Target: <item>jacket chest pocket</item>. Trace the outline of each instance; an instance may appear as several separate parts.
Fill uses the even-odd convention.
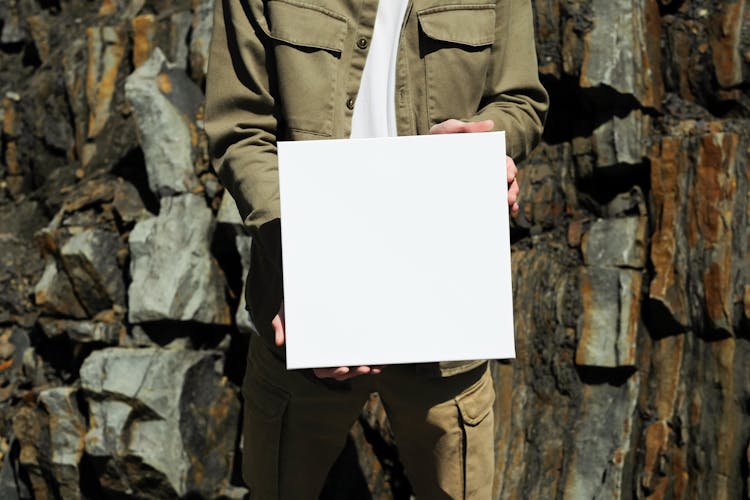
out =
[[[430,126],[451,118],[469,118],[477,112],[481,102],[491,55],[491,47],[495,40],[495,4],[475,4],[473,5],[447,5],[423,9],[417,13],[420,29],[420,53],[425,65],[427,106]]]
[[[267,3],[270,36],[274,41],[274,54],[276,61],[281,112],[290,132],[302,132],[323,136],[332,136],[334,113],[334,98],[336,91],[338,70],[347,30],[346,18],[324,8],[295,1],[274,0]]]

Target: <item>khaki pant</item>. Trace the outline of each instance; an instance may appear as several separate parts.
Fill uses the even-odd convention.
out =
[[[242,390],[245,400],[243,430],[244,447],[243,476],[251,491],[251,499],[314,499],[318,497],[330,468],[345,445],[347,434],[370,394],[377,391],[385,405],[397,443],[399,456],[418,499],[462,498],[489,499],[491,495],[494,463],[493,383],[486,363],[466,373],[444,378],[431,378],[417,374],[414,365],[394,365],[386,367],[380,375],[365,375],[343,382],[318,380],[309,370],[287,371],[283,362],[275,357],[261,339],[254,335],[251,345],[248,367]]]

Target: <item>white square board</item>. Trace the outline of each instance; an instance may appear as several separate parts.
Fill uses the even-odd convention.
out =
[[[504,132],[485,133],[362,139],[279,142],[278,147],[287,357],[288,369],[515,357]]]

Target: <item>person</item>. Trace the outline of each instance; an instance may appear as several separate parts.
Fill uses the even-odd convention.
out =
[[[492,410],[495,392],[486,360],[372,367],[366,366],[286,371],[284,361],[284,324],[276,141],[505,130],[506,136],[509,205],[518,211],[515,162],[527,156],[540,139],[549,99],[538,78],[531,0],[216,0],[206,88],[205,124],[212,163],[253,237],[246,291],[247,308],[259,332],[252,338],[244,381],[243,476],[254,498],[315,498],[320,492],[330,468],[346,442],[346,435],[370,393],[377,391],[385,406],[406,473],[418,498],[490,498],[493,481],[495,424]],[[320,213],[320,217],[337,217],[335,213]]]

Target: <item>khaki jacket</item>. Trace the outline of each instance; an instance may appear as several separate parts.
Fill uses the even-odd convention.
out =
[[[205,127],[208,135],[213,166],[237,204],[242,218],[254,236],[251,267],[246,297],[249,311],[262,337],[273,339],[271,320],[278,311],[282,296],[279,224],[279,203],[276,140],[343,138],[350,136],[352,114],[377,13],[378,0],[216,0],[207,80]],[[398,135],[428,134],[431,126],[450,118],[474,121],[493,119],[496,129],[506,131],[507,153],[518,162],[539,142],[549,99],[538,78],[530,0],[410,0],[401,33],[397,57],[395,92]],[[434,367],[439,374],[447,375],[469,369],[477,363],[443,363]]]

